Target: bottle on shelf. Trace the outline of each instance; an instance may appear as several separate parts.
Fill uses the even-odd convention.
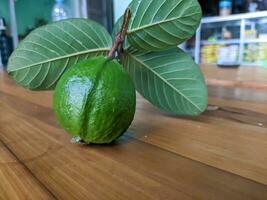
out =
[[[12,38],[6,34],[6,27],[5,23],[4,18],[0,18],[0,46],[1,64],[5,67],[7,65],[8,61],[8,59],[12,51]]]
[[[224,16],[231,15],[232,11],[232,0],[220,0],[219,4],[220,16]]]
[[[70,15],[70,11],[68,7],[64,4],[64,0],[55,0],[55,5],[53,6],[52,13],[52,20],[55,21],[53,22],[58,21],[72,17]]]

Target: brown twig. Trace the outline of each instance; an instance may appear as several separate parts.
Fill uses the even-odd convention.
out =
[[[115,56],[116,51],[118,51],[123,43],[125,39],[127,32],[127,31],[131,16],[131,12],[129,8],[127,8],[124,14],[124,18],[123,23],[119,32],[116,36],[115,40],[111,49],[108,55],[109,58],[113,59]]]

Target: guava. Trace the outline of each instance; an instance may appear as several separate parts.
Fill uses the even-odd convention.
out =
[[[117,60],[108,58],[103,56],[98,56],[83,61],[73,66],[64,73],[57,84],[54,95],[53,104],[55,114],[61,126],[73,136],[81,138],[81,141],[85,143],[104,144],[113,142],[123,134],[129,127],[134,117],[136,104],[136,95],[134,85],[130,77]]]

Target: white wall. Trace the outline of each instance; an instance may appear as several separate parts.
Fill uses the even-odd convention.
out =
[[[87,7],[87,0],[68,0],[67,2],[71,8],[72,13],[72,17],[79,18],[88,18]]]
[[[114,16],[115,22],[116,22],[118,18],[122,15],[127,7],[131,1],[132,0],[114,0]]]

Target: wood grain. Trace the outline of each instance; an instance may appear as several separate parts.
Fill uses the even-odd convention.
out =
[[[188,118],[184,119],[166,115],[163,119],[161,113],[156,111],[151,115],[154,109],[143,100],[139,100],[138,111],[133,124],[129,131],[132,136],[140,140],[168,150],[172,152],[212,166],[224,170],[243,176],[267,185],[267,155],[267,115],[244,110],[223,107],[213,111],[208,111],[201,116],[196,118]],[[147,110],[143,110],[144,106]]]
[[[226,89],[218,93],[214,88],[210,90],[210,102],[213,106],[201,116],[194,118],[178,118],[160,111],[149,104],[139,95],[136,116],[132,125],[125,135],[114,144],[102,146],[95,145],[87,146],[70,144],[70,136],[57,125],[51,106],[52,92],[38,93],[27,91],[17,86],[4,75],[0,73],[0,163],[16,163],[15,165],[9,164],[9,172],[0,167],[0,199],[6,200],[21,199],[64,199],[68,200],[77,199],[81,200],[86,199],[117,199],[142,199],[146,200],[153,199],[218,200],[223,199],[244,200],[267,199],[267,113],[266,106],[267,100],[264,95],[264,91],[251,91],[250,95],[258,92],[259,100],[244,96]]]
[[[23,199],[36,200],[34,199],[46,200],[55,199],[52,193],[49,192],[43,184],[39,182],[31,172],[20,162],[9,148],[9,147],[5,145],[1,140],[0,143],[0,199],[6,200],[7,199],[18,200]],[[3,134],[0,132],[1,136]]]
[[[235,87],[240,88],[247,88],[256,89],[267,90],[267,68],[255,66],[242,66],[236,69],[232,68],[220,68],[215,65],[210,64],[206,64],[201,66],[202,71],[203,71],[206,76],[207,84],[210,85],[215,86],[219,86],[231,88]]]

